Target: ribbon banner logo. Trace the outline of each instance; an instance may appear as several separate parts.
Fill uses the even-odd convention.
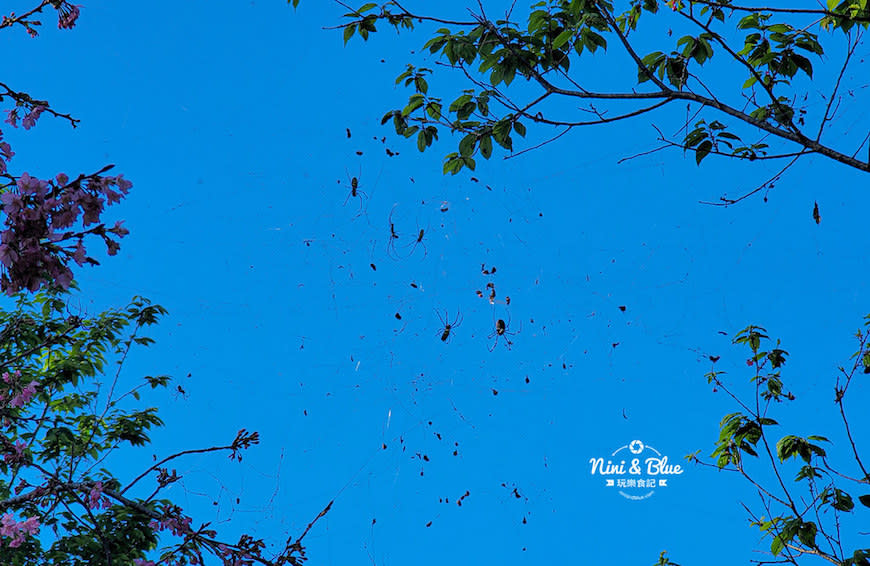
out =
[[[668,488],[668,477],[682,474],[684,470],[679,464],[670,464],[667,457],[651,446],[645,444],[639,440],[634,440],[611,453],[610,458],[590,458],[591,476],[603,476],[605,487],[617,490],[620,495],[631,500],[640,500],[650,498],[657,488]]]

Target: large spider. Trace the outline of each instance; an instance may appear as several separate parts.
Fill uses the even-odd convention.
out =
[[[449,323],[449,315],[447,311],[445,311],[445,318],[441,317],[440,313],[436,309],[436,313],[443,326],[443,330],[439,330],[441,342],[448,342],[451,335],[452,331],[462,323],[462,315],[458,310],[456,317],[452,323]]]
[[[512,343],[507,336],[514,336],[518,334],[521,329],[515,332],[509,330],[511,321],[510,314],[507,323],[502,319],[498,319],[495,323],[495,330],[487,337],[490,339],[496,338],[489,350],[491,353],[496,348],[500,337],[504,337],[504,342],[507,348],[511,350]]]
[[[350,185],[350,190],[343,204],[344,207],[350,198],[359,198],[359,210],[355,217],[358,217],[365,212],[365,202],[368,197],[365,192],[359,189],[359,176],[354,176],[352,177],[346,172]]]

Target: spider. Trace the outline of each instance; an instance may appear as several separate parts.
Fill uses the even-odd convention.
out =
[[[188,399],[188,395],[186,391],[181,385],[177,385],[176,387],[176,391],[173,397],[178,400],[179,396],[186,400]]]
[[[489,349],[490,352],[494,351],[497,346],[500,337],[504,337],[504,341],[507,348],[511,350],[512,342],[507,337],[508,335],[513,336],[517,335],[521,329],[515,332],[509,330],[511,321],[510,314],[507,323],[502,319],[498,319],[495,323],[495,330],[487,337],[490,339],[496,338],[493,344]]]
[[[78,308],[78,314],[73,314],[70,309],[70,305],[68,303],[65,307],[67,316],[66,322],[72,327],[76,328],[83,324],[84,320],[79,315],[86,314],[79,303]]]
[[[418,246],[422,246],[424,259],[427,256],[428,252],[424,239],[425,234],[428,229],[420,228],[418,224],[419,230],[413,241],[407,244],[405,247],[410,249],[406,257],[411,257],[415,252]]]
[[[392,218],[393,217],[393,213],[397,205],[394,205],[388,218],[390,233],[389,239],[387,243],[387,255],[393,259],[398,260],[400,256],[396,249],[396,242],[399,238],[399,234],[396,232],[395,225]]]
[[[359,176],[354,176],[352,177],[346,172],[350,186],[350,190],[343,204],[344,207],[350,198],[358,198],[360,202],[359,210],[356,216],[357,217],[363,214],[365,210],[364,209],[365,201],[368,197],[365,192],[359,189]]]
[[[443,326],[443,329],[439,330],[441,342],[448,342],[452,332],[456,328],[462,323],[462,315],[458,310],[456,317],[452,323],[448,323],[449,319],[449,313],[445,310],[445,318],[441,317],[440,313],[436,310],[439,319]]]

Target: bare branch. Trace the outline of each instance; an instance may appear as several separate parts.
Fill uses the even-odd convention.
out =
[[[853,43],[852,41],[845,58],[828,101],[815,141],[820,141],[824,129],[827,122],[833,119],[833,115],[829,115],[846,69],[860,41],[862,35],[859,30],[857,34]]]
[[[770,185],[781,177],[804,153],[799,153],[784,167],[778,171],[775,175],[767,180],[751,191],[735,199],[729,199],[725,197],[720,197],[720,202],[713,202],[699,201],[700,203],[715,206],[721,206],[726,207],[737,203],[762,190]]]

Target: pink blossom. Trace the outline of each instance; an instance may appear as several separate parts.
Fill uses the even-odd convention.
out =
[[[80,14],[79,6],[69,4],[68,2],[63,2],[58,10],[58,29],[72,29],[74,26]]]
[[[35,195],[41,199],[44,197],[49,186],[48,182],[33,177],[25,172],[19,178],[16,183],[21,194],[31,194]]]
[[[25,405],[32,399],[36,392],[36,382],[31,380],[23,390],[10,401],[10,406],[17,408],[23,407]]]
[[[4,461],[8,464],[19,462],[23,459],[24,451],[26,448],[26,443],[22,441],[16,441],[13,447],[12,452],[7,452],[3,457]]]
[[[121,237],[125,236],[129,234],[129,230],[122,226],[123,221],[116,221],[116,222],[113,228],[109,229],[109,231]]]
[[[30,112],[28,112],[22,120],[22,125],[26,131],[35,126],[38,119],[41,114],[47,107],[43,105],[35,105]]]
[[[7,143],[2,141],[3,135],[2,131],[0,131],[0,174],[7,172],[7,166],[6,162],[10,160],[14,156],[14,152],[12,151],[11,146]]]
[[[172,515],[165,516],[159,521],[153,520],[149,522],[149,527],[155,530],[164,530],[169,529],[173,535],[178,536],[192,532],[190,525],[192,519],[181,514],[181,509],[177,507],[169,511]]]
[[[3,211],[8,215],[17,213],[22,207],[22,200],[20,196],[11,192],[4,192],[0,197],[0,201],[3,205]]]
[[[86,252],[81,239],[78,242],[78,243],[74,252],[73,257],[74,261],[80,266],[84,264],[86,257]]]
[[[21,545],[27,534],[35,535],[39,529],[39,518],[35,516],[31,517],[20,523],[17,522],[11,513],[5,513],[0,520],[0,535],[12,538],[8,546],[15,548]]]
[[[55,180],[45,181],[24,173],[16,181],[18,191],[8,191],[0,195],[0,204],[5,215],[6,229],[0,232],[0,263],[4,269],[0,269],[0,285],[9,296],[23,289],[36,291],[48,280],[65,289],[71,283],[73,275],[67,264],[72,260],[80,265],[97,262],[87,256],[82,243],[83,232],[59,232],[72,226],[80,217],[84,227],[98,223],[105,206],[118,202],[132,185],[121,176],[107,177],[97,175],[82,177],[71,183],[65,174],[58,174]],[[120,238],[129,233],[119,223],[113,228],[96,227],[92,233],[102,238],[110,255],[115,255],[121,246],[113,236]],[[79,240],[79,246],[62,246],[57,243],[75,238]]]
[[[113,256],[117,254],[120,249],[120,245],[118,242],[111,240],[106,240],[107,247],[107,251],[108,255]]]
[[[93,509],[99,507],[101,501],[102,495],[103,485],[101,481],[95,483],[88,496],[88,508]]]

